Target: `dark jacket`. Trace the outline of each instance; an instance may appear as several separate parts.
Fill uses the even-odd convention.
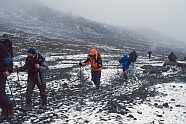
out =
[[[8,39],[2,39],[1,37],[0,42],[0,75],[4,74],[3,73],[3,72],[8,71],[11,73],[13,69],[13,63],[12,59],[13,55],[12,46],[12,42]]]
[[[175,54],[172,52],[171,53],[168,57],[169,61],[172,62],[176,62],[177,58]]]
[[[133,51],[129,54],[129,64],[136,62],[137,58],[137,54],[135,50]]]
[[[23,71],[27,70],[28,74],[28,78],[34,78],[38,76],[38,73],[40,73],[40,69],[38,69],[34,66],[37,64],[39,64],[41,67],[46,65],[42,64],[46,61],[45,60],[40,54],[36,54],[38,55],[31,57],[32,56],[28,56],[26,59],[25,65],[24,66],[19,68],[19,71]]]

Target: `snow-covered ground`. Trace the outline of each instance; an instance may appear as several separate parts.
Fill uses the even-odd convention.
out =
[[[39,46],[43,53],[49,66],[49,70],[47,70],[46,80],[48,96],[48,109],[44,111],[38,109],[40,102],[39,92],[37,86],[34,90],[33,97],[33,110],[25,113],[20,109],[22,103],[25,104],[25,97],[27,76],[26,72],[13,73],[8,79],[9,85],[7,85],[7,92],[12,100],[13,99],[10,93],[9,86],[12,89],[15,100],[15,123],[23,123],[28,124],[35,123],[74,124],[85,124],[83,123],[95,124],[158,124],[162,123],[167,124],[185,124],[186,122],[185,108],[186,86],[185,82],[177,79],[182,74],[183,76],[186,72],[180,73],[182,69],[175,67],[165,68],[166,71],[162,71],[163,59],[160,57],[153,56],[150,60],[146,57],[140,55],[135,65],[135,76],[131,75],[127,81],[122,78],[122,71],[118,61],[123,54],[121,49],[105,45],[98,45],[94,44],[94,46],[99,46],[98,50],[102,51],[101,53],[103,61],[103,65],[101,83],[101,87],[98,91],[91,80],[90,69],[90,65],[83,68],[78,67],[79,62],[85,60],[87,56],[87,52],[92,45],[93,44],[79,43],[64,43],[60,41],[54,41],[53,45],[50,40],[45,42],[43,39],[41,44],[37,44],[33,42],[26,42],[27,46]],[[19,55],[14,58],[14,65],[19,67],[24,65],[24,62],[26,55],[19,53]],[[25,48],[24,44],[17,42],[18,46]],[[18,75],[20,80],[18,83]],[[153,71],[149,70],[151,67]],[[8,123],[5,120],[4,123]]]
[[[152,87],[155,88],[157,92],[157,93],[155,97],[150,97],[146,98],[146,102],[145,100],[143,104],[139,104],[132,107],[134,108],[130,108],[128,109],[132,112],[131,113],[137,120],[132,121],[132,123],[130,120],[130,123],[135,124],[150,124],[148,123],[158,124],[162,123],[163,124],[185,124],[186,122],[186,99],[185,101],[186,95],[186,83],[181,82],[172,82],[174,83],[159,84]]]

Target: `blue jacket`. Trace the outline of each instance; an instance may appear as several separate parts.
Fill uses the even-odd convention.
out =
[[[123,69],[128,70],[129,68],[129,59],[127,54],[125,54],[120,60],[119,62],[121,65]]]

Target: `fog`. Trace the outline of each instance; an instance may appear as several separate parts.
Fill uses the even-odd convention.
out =
[[[110,24],[122,26],[136,28],[148,28],[159,31],[161,33],[179,40],[185,41],[186,43],[186,23],[185,25],[186,19],[186,0],[39,0],[41,1],[47,5],[58,10],[66,12],[71,14],[76,15],[82,16],[95,21],[102,22]]]

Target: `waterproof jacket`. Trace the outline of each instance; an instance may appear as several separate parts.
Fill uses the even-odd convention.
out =
[[[137,54],[136,51],[134,51],[130,53],[129,56],[129,64],[132,63],[136,62],[137,58]]]
[[[119,62],[124,70],[128,70],[129,66],[129,59],[128,55],[124,55],[119,61]]]
[[[38,52],[37,55],[32,57],[33,56],[28,56],[26,59],[25,65],[23,67],[19,68],[19,71],[23,71],[27,70],[28,74],[28,78],[33,78],[37,77],[40,72],[40,69],[38,69],[34,66],[37,64],[39,64],[41,69],[42,68],[44,67],[41,67],[46,65],[42,64],[46,61],[45,60]]]
[[[13,63],[12,58],[13,54],[12,49],[12,44],[10,40],[8,39],[0,39],[0,74],[2,77],[3,72],[8,71],[10,72],[8,73],[11,73],[13,69]]]
[[[94,71],[101,71],[102,65],[102,59],[100,54],[98,53],[93,57],[90,56],[90,54],[87,58],[87,60],[83,62],[84,64],[89,65],[90,63],[91,67],[91,70]]]

